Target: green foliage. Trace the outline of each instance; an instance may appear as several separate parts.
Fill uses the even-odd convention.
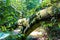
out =
[[[55,24],[52,26],[48,26],[48,31],[47,29],[49,37],[49,38],[53,39],[52,40],[59,37],[60,36],[59,32],[60,34],[60,29],[58,25],[59,24]]]
[[[51,0],[51,4],[52,3],[60,2],[60,0]]]
[[[51,0],[43,0],[41,4],[42,9],[43,8],[46,7],[51,6]]]
[[[53,2],[54,3],[58,1],[56,0],[42,0],[44,1],[40,0],[0,0],[0,30],[4,32],[7,31],[13,30],[18,27],[15,26],[17,20],[20,18],[20,13],[21,15],[20,10],[23,14],[23,16],[27,18],[34,14],[38,11],[44,8],[51,6]],[[23,40],[19,37],[21,37],[21,35],[19,35],[12,37],[12,36],[11,34],[11,38],[13,38],[12,40],[14,39],[15,40],[14,38],[16,38],[19,40],[19,39]],[[43,21],[41,25],[45,26],[45,27],[49,25],[50,26],[52,26],[52,23],[50,24],[48,24],[44,22]],[[53,10],[55,14],[56,11],[56,13],[60,11],[57,10],[60,8],[55,9]],[[52,22],[56,22],[54,24],[57,22],[53,21]],[[54,5],[56,6],[55,3]],[[54,20],[55,20],[55,19],[54,18]],[[59,26],[60,26],[60,25],[59,24]]]
[[[10,0],[6,0],[6,6],[9,6],[10,4]]]
[[[13,5],[15,9],[19,11],[22,11],[23,12],[25,16],[23,17],[28,17],[32,15],[32,13],[33,15],[35,11],[37,6],[39,6],[40,2],[39,4],[39,0],[35,1],[37,0],[25,0],[21,1],[23,0],[18,1],[20,0],[15,1],[17,0],[13,1],[13,0],[11,2],[12,7]]]
[[[0,1],[1,6],[0,9],[0,26],[1,24],[0,28],[2,26],[11,27],[11,26],[15,24],[19,17],[19,13],[18,12],[14,10],[15,9],[10,6],[6,6],[3,1]],[[15,26],[13,26],[13,27],[14,27]]]

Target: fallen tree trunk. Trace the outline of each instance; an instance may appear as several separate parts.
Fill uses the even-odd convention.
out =
[[[37,21],[32,22],[34,23],[30,24],[31,25],[29,29],[28,27],[28,31],[27,29],[25,33],[26,35],[27,36],[35,29],[41,25],[41,24],[40,20],[43,19],[55,16],[59,16],[57,17],[60,18],[60,16],[57,15],[60,15],[60,3],[55,3],[57,4],[50,7],[44,9],[37,12],[36,15],[35,19],[34,18],[32,18]],[[38,22],[37,19],[39,20]],[[49,24],[49,23],[48,22],[48,24]]]

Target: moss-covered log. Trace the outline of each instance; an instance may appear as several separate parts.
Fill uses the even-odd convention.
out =
[[[57,15],[60,15],[60,3],[56,3],[56,4],[52,6],[39,11],[35,14],[37,15],[35,19],[35,20],[36,20],[33,24],[31,24],[30,28],[25,32],[26,36],[27,36],[35,29],[41,25],[41,21],[40,20],[44,18],[50,18],[48,17],[58,16],[59,19],[60,16]],[[36,19],[40,19],[39,20],[38,22]],[[34,18],[33,17],[33,19],[34,19]],[[49,24],[49,23],[48,22],[48,24]]]

